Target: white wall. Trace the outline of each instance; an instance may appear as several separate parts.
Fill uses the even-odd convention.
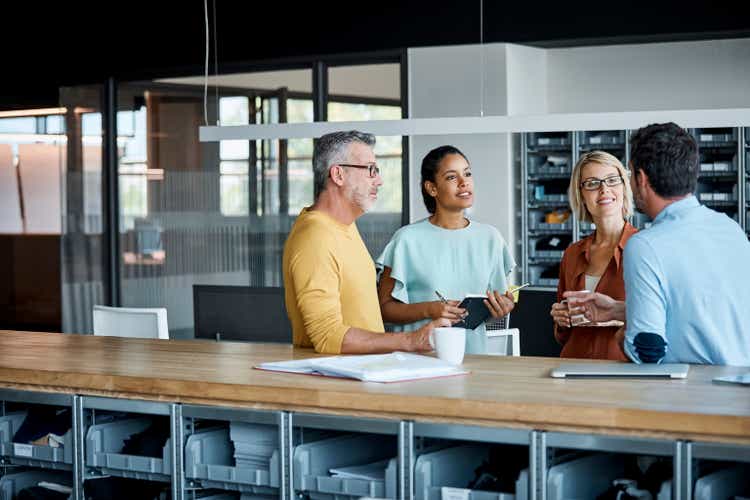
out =
[[[482,51],[478,45],[418,48],[408,49],[409,100],[409,117],[414,118],[470,116],[480,116],[480,112],[484,110],[484,115],[504,115],[507,111],[505,72],[505,44],[485,45]],[[481,67],[482,60],[484,64],[484,75]],[[479,98],[483,89],[484,99]]]
[[[544,49],[508,44],[506,48],[507,74],[507,115],[544,114],[548,111],[547,90],[548,81],[547,62],[547,51]]]
[[[590,47],[549,50],[547,56],[548,112],[591,112],[690,109],[710,109],[744,107],[750,106],[750,39],[706,41]]]

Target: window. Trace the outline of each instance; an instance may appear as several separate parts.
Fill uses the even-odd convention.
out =
[[[219,146],[220,194],[220,209],[222,214],[226,216],[241,216],[249,214],[249,184],[250,142],[243,140],[237,141],[221,141]],[[224,125],[241,125],[249,123],[249,97],[224,97],[220,99],[220,122]]]
[[[286,141],[273,140],[243,141],[220,141],[220,189],[221,213],[226,216],[242,216],[250,214],[251,193],[254,200],[254,212],[258,215],[279,213],[281,209],[282,185],[280,181],[281,161],[285,162],[287,173],[287,191],[288,214],[295,215],[313,202],[312,139],[291,139]],[[220,120],[223,125],[239,125],[249,123],[251,98],[241,97],[225,97],[220,99]],[[255,112],[254,123],[278,123],[280,118],[279,97],[255,97],[252,103]],[[313,105],[310,99],[291,98],[286,100],[286,123],[313,122]],[[251,187],[250,179],[251,148],[254,148],[256,176]]]
[[[148,184],[150,171],[147,160],[146,131],[146,106],[141,106],[136,110],[117,111],[117,138],[119,162],[118,166],[120,207],[121,231],[133,230],[137,219],[148,216]]]

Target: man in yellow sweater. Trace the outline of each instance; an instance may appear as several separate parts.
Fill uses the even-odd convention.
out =
[[[356,219],[372,208],[377,198],[378,189],[382,184],[373,149],[375,139],[373,135],[354,131],[326,134],[316,141],[313,157],[314,185],[314,204],[301,212],[290,232],[284,248],[283,267],[286,308],[292,325],[294,345],[313,348],[321,353],[376,353],[396,351],[430,351],[429,336],[434,326],[451,326],[447,319],[436,320],[413,332],[396,334],[385,333],[377,295],[375,267],[355,224]]]

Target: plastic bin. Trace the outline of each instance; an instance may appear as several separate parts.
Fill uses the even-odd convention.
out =
[[[105,423],[90,426],[86,435],[86,465],[101,468],[103,473],[122,477],[154,481],[168,481],[171,475],[170,440],[168,440],[163,448],[162,458],[123,454],[121,452],[124,445],[124,441],[132,435],[143,431],[151,425],[153,419],[147,418],[136,418]]]
[[[278,450],[273,452],[268,469],[234,466],[233,445],[230,439],[229,428],[204,430],[188,437],[185,448],[185,478],[200,480],[203,487],[215,488],[260,494],[276,494],[276,490],[279,486],[280,466]]]
[[[237,494],[235,494],[223,492],[224,493],[197,493],[192,497],[186,497],[189,498],[194,498],[198,500],[236,500],[242,497]],[[252,498],[258,498],[253,496]]]
[[[698,143],[701,145],[720,143],[729,143],[737,141],[737,128],[715,129],[707,128],[705,129],[695,129],[695,137]]]
[[[624,133],[620,131],[598,131],[594,132],[583,132],[580,137],[580,141],[582,145],[591,146],[601,146],[624,145],[625,140],[624,137]]]
[[[530,278],[529,280],[532,285],[550,287],[557,287],[559,278],[545,278],[541,277],[541,274],[546,271],[553,266],[549,266],[529,265],[529,272]]]
[[[554,232],[568,232],[572,230],[572,225],[570,222],[560,223],[549,223],[541,222],[536,219],[530,219],[529,230],[540,230]]]
[[[743,464],[720,470],[706,475],[696,480],[693,498],[696,500],[708,500],[728,498],[739,495],[750,496],[750,465]]]
[[[27,416],[27,412],[14,412],[0,418],[0,455],[10,457],[13,463],[19,465],[25,465],[37,467],[69,469],[73,461],[73,446],[72,429],[63,435],[63,444],[59,447],[55,447],[12,442],[13,436],[22,425]]]
[[[568,177],[571,173],[571,164],[570,157],[567,153],[551,154],[534,154],[528,156],[528,174],[534,176],[538,175],[542,176],[563,177]]]
[[[609,454],[593,454],[575,458],[563,458],[557,463],[549,468],[547,476],[547,500],[587,500],[593,498],[607,490],[611,485],[614,479],[625,477],[625,457],[621,455]],[[519,476],[516,486],[516,500],[524,500],[528,499],[528,469],[524,469]]]
[[[566,132],[560,133],[528,133],[527,136],[528,145],[532,147],[543,147],[566,146],[570,146],[570,134]]]
[[[396,498],[396,478],[397,474],[396,443],[395,437],[387,437],[379,435],[347,435],[304,444],[297,446],[294,451],[293,483],[296,490],[303,491],[313,500],[347,500],[364,496],[383,498]],[[388,459],[384,480],[373,480],[333,477],[329,475],[329,470],[333,468],[373,463]]]
[[[442,496],[442,487],[465,488],[475,476],[474,470],[488,457],[489,449],[488,445],[463,445],[420,455],[415,463],[415,500],[440,500]],[[513,500],[516,495],[512,492],[503,493],[474,490],[469,490],[469,499],[474,500]]]
[[[72,474],[53,471],[26,471],[16,473],[6,474],[0,478],[0,500],[13,500],[20,491],[31,486],[36,486],[40,481],[45,481],[72,486]]]

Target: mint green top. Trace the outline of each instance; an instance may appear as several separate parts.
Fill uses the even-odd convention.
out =
[[[402,302],[410,304],[437,300],[436,290],[448,299],[461,300],[466,294],[483,294],[489,289],[504,293],[508,287],[507,279],[515,264],[507,245],[499,231],[493,226],[472,221],[465,228],[452,230],[433,225],[427,218],[398,229],[376,261],[376,266],[380,271],[387,266],[392,270],[390,275],[395,281],[392,297]],[[486,331],[483,323],[474,331],[467,331],[466,352],[474,354],[486,353]],[[429,320],[424,320],[406,325],[388,325],[392,331],[409,331],[424,325]]]

